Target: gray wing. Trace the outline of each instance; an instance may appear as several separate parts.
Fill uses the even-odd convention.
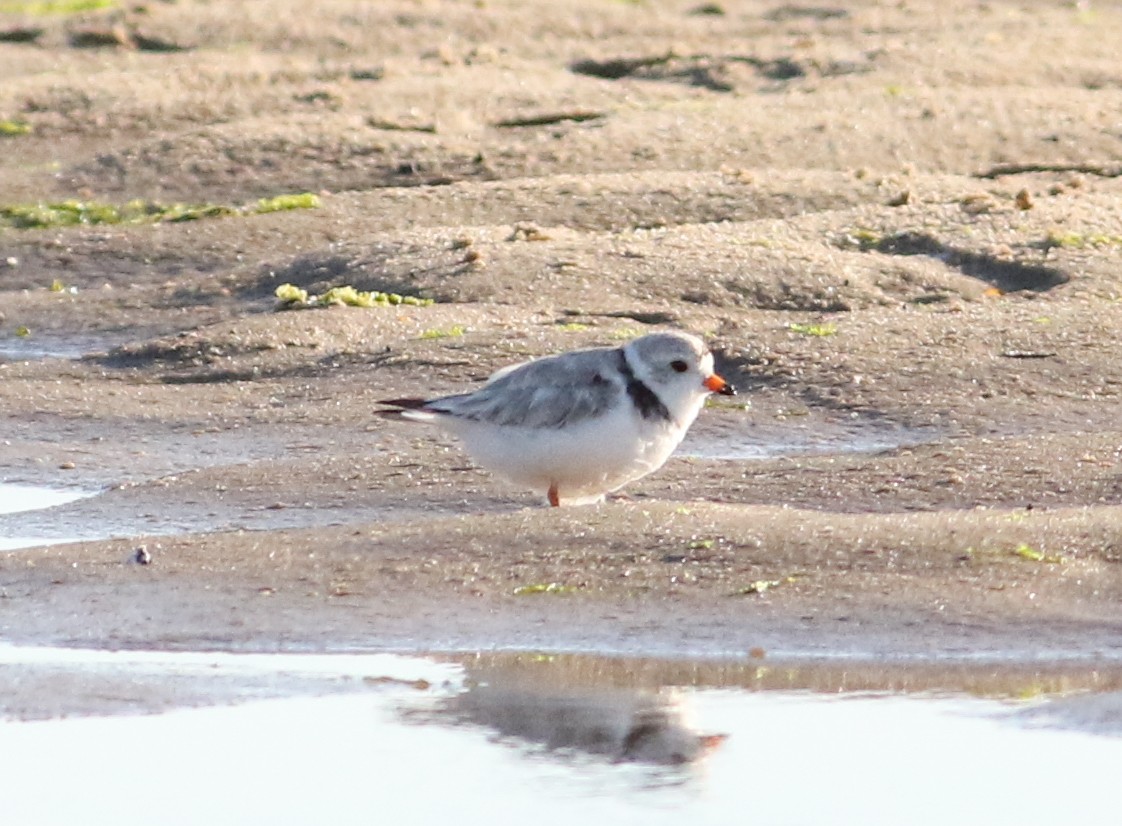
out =
[[[626,393],[625,385],[614,360],[614,350],[607,349],[578,352],[533,361],[499,373],[487,384],[475,392],[444,397],[429,401],[423,409],[457,418],[500,425],[553,428],[601,416]]]

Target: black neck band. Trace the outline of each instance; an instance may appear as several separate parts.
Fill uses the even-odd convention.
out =
[[[620,347],[617,351],[619,355],[619,370],[626,383],[627,394],[638,411],[642,418],[671,422],[673,420],[670,412],[663,402],[651,388],[637,377],[628,362],[624,349]]]

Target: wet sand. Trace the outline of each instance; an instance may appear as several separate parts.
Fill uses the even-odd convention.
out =
[[[688,3],[335,3],[310,20],[299,4],[279,0],[236,7],[182,3],[30,21],[44,30],[32,44],[0,43],[0,117],[28,123],[30,133],[0,139],[0,175],[9,204],[77,200],[245,205],[287,193],[316,192],[319,208],[169,222],[0,230],[0,480],[102,492],[48,511],[0,516],[0,536],[127,537],[15,551],[0,557],[0,636],[13,641],[103,647],[313,651],[539,649],[732,658],[1104,662],[1122,656],[1122,407],[1117,335],[1122,319],[1122,191],[1118,9],[1037,3],[857,3],[834,9],[738,3],[705,15]],[[612,344],[664,325],[706,334],[742,396],[704,411],[681,455],[604,506],[554,510],[474,469],[446,436],[373,416],[379,398],[463,389],[512,361],[582,346]],[[273,290],[287,282],[317,293],[341,284],[436,299],[432,306],[277,310]],[[118,31],[117,45],[78,48],[78,30]]]

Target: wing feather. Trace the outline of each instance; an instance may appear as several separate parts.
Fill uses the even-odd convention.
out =
[[[591,350],[536,360],[499,371],[478,391],[434,399],[426,404],[425,409],[452,417],[500,425],[549,428],[572,424],[602,415],[625,393],[625,386],[609,355],[612,350]]]

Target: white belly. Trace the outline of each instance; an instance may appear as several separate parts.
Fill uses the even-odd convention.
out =
[[[595,499],[659,468],[681,441],[685,431],[666,422],[654,422],[640,419],[629,406],[621,406],[606,416],[560,427],[536,428],[491,425],[469,421],[447,421],[442,423],[463,440],[466,451],[481,466],[514,482],[544,493],[554,485],[564,501]]]

